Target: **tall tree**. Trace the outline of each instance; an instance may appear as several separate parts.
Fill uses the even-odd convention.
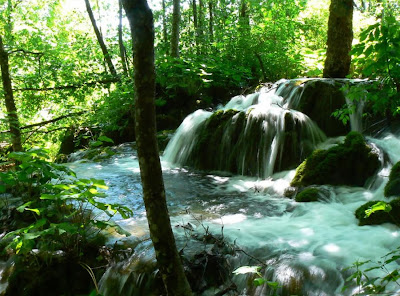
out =
[[[213,9],[213,0],[209,0],[208,4],[209,8],[209,34],[210,42],[212,43],[214,40],[214,33],[213,24],[214,20],[213,15],[214,14]]]
[[[166,203],[166,198],[156,136],[155,113],[155,75],[154,52],[154,33],[153,16],[146,0],[122,0],[130,24],[133,46],[135,73],[134,77],[135,85],[135,112],[137,149],[139,158],[140,171],[143,189],[143,195],[151,238],[153,243],[160,272],[168,295],[181,296],[191,296],[191,290],[185,275],[181,260],[177,250]]]
[[[5,103],[7,112],[7,117],[11,134],[13,151],[17,152],[22,150],[20,124],[16,107],[13,94],[12,85],[9,69],[9,60],[8,53],[5,49],[3,42],[2,36],[0,34],[0,63],[2,78],[5,99]]]
[[[121,62],[123,70],[126,76],[128,76],[128,71],[126,55],[126,50],[123,41],[122,30],[123,26],[122,21],[122,8],[123,10],[122,4],[122,0],[119,0],[119,16],[118,35],[118,39],[120,55]]]
[[[173,0],[173,13],[172,22],[171,43],[171,56],[174,57],[179,57],[179,45],[180,25],[181,18],[180,7],[180,0]]]
[[[330,78],[343,78],[349,74],[351,59],[350,53],[352,44],[353,36],[353,0],[331,0],[329,11],[328,31],[327,50],[327,54],[323,73],[323,77]]]
[[[89,0],[85,0],[86,8],[90,19],[97,38],[98,42],[100,46],[105,60],[111,75],[116,76],[117,76],[117,73],[111,59],[110,55],[103,39],[103,37],[96,23],[91,6]]]

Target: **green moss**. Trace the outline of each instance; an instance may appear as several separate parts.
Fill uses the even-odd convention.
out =
[[[366,225],[378,225],[384,223],[392,223],[400,225],[400,198],[392,200],[389,204],[392,208],[390,212],[381,211],[377,211],[373,213],[368,217],[366,216],[365,211],[369,209],[377,203],[383,201],[370,201],[361,206],[355,211],[355,215],[357,219],[359,219],[359,226]]]
[[[319,190],[316,188],[307,188],[305,189],[296,195],[295,200],[298,202],[311,202],[318,201],[319,197]]]
[[[368,178],[373,175],[380,165],[378,157],[365,142],[363,136],[356,132],[350,132],[343,143],[326,150],[315,150],[297,169],[296,174],[290,186],[307,186],[315,184],[322,185],[322,184],[339,185],[363,186]]]
[[[389,176],[389,180],[384,189],[384,195],[388,197],[389,196],[400,195],[400,161],[393,166]]]

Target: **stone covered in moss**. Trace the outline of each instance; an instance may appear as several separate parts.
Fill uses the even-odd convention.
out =
[[[341,89],[344,85],[340,81],[326,80],[311,80],[306,83],[298,106],[292,106],[296,109],[309,116],[325,133],[329,137],[339,136],[347,133],[350,129],[349,124],[345,125],[337,119],[331,116],[334,111],[341,108],[346,102],[344,95]]]
[[[384,189],[384,195],[388,197],[389,196],[396,196],[394,195],[400,196],[400,161],[393,166],[389,176],[389,180]]]
[[[295,200],[298,202],[311,202],[318,201],[319,197],[319,190],[316,188],[311,187],[303,190],[296,195]]]
[[[376,172],[380,165],[378,156],[366,143],[362,135],[357,132],[350,132],[345,139],[344,143],[338,145],[326,150],[315,150],[297,169],[296,174],[290,185],[295,187],[314,185],[312,184],[321,185],[325,184],[336,185],[363,186],[368,178]]]
[[[377,225],[385,223],[392,223],[400,225],[400,198],[393,200],[388,204],[392,207],[391,211],[387,212],[383,211],[376,211],[368,217],[366,216],[365,211],[369,209],[377,203],[383,201],[370,201],[361,206],[355,211],[355,215],[357,219],[359,219],[359,226],[366,225]]]

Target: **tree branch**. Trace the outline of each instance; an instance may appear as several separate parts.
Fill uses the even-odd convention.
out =
[[[20,130],[27,129],[39,126],[43,126],[48,124],[53,123],[66,118],[81,115],[88,112],[86,111],[80,111],[82,112],[69,113],[71,114],[64,115],[54,118],[53,119],[37,123],[21,127],[20,126]],[[1,131],[0,134],[7,133],[11,132],[9,131]]]
[[[31,87],[16,89],[14,89],[15,92],[30,91],[46,91],[65,90],[69,90],[78,89],[83,87],[94,86],[97,84],[107,84],[116,82],[120,82],[120,78],[118,77],[112,77],[114,78],[110,78],[97,81],[86,82],[79,84],[74,84],[61,86],[49,87],[37,88]]]
[[[9,54],[17,53],[21,52],[25,54],[30,54],[35,55],[42,56],[45,54],[40,52],[35,52],[29,51],[22,49],[15,49],[17,50],[10,51]]]

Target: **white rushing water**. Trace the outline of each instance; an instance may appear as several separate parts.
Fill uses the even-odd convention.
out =
[[[359,226],[354,214],[355,210],[364,203],[371,200],[384,200],[383,190],[391,164],[386,167],[385,172],[380,174],[384,181],[375,189],[324,186],[327,193],[324,201],[309,203],[298,203],[283,196],[284,189],[288,187],[295,171],[280,172],[264,180],[248,177],[201,173],[174,167],[163,161],[163,170],[167,195],[167,199],[173,226],[189,223],[201,232],[202,227],[199,223],[199,218],[216,234],[221,233],[222,226],[226,238],[269,265],[265,276],[298,290],[303,291],[304,295],[350,295],[351,291],[341,292],[346,274],[343,269],[358,260],[377,260],[400,244],[400,229],[390,223],[378,226]],[[136,237],[147,237],[148,231],[144,206],[142,201],[139,168],[135,152],[125,145],[122,153],[103,163],[73,163],[69,166],[76,171],[79,177],[104,179],[110,188],[107,192],[107,200],[129,206],[134,212],[134,217],[124,220],[116,218],[119,223]],[[400,137],[390,134],[380,139],[371,140],[386,152],[391,162],[400,160]],[[252,264],[247,256],[241,256],[231,263],[237,266]],[[245,276],[235,276],[235,280],[241,289],[246,289]],[[243,295],[264,295],[263,286],[252,291],[248,291]],[[177,236],[183,235],[181,228],[174,227]],[[288,296],[292,291],[286,291]]]

